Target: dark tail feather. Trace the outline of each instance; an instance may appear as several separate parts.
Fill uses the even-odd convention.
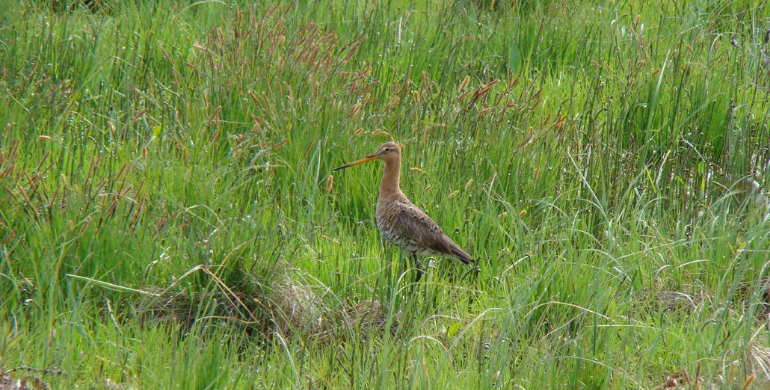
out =
[[[452,245],[450,249],[452,256],[461,261],[465,264],[469,264],[474,262],[474,260],[471,256],[458,246],[455,244],[456,245]]]

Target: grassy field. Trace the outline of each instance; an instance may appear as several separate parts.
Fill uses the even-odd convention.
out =
[[[770,228],[765,186],[770,176],[770,5],[765,1],[694,0],[690,1],[338,1],[229,2],[217,1],[104,1],[100,8],[67,10],[63,1],[4,1],[0,26],[0,389],[40,388],[67,389],[377,389],[381,388],[622,389],[763,389],[770,385],[770,334],[768,327]],[[373,152],[391,136],[403,147],[402,190],[478,260],[478,269],[435,258],[422,282],[415,285],[399,251],[382,240],[373,221],[381,164],[370,164],[329,175],[331,168]]]

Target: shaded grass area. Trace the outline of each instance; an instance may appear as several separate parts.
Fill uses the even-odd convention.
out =
[[[769,230],[765,186],[769,152],[770,8],[761,1],[627,2],[403,2],[155,3],[103,1],[102,8],[52,9],[47,2],[11,3],[0,18],[0,268],[0,380],[42,381],[55,388],[612,388],[652,388],[674,380],[707,388],[762,388],[770,382],[765,283]],[[403,191],[479,261],[477,271],[436,258],[425,282],[415,286],[398,253],[381,240],[372,217],[380,168],[365,166],[330,177],[330,168],[370,152],[391,136],[404,147]]]

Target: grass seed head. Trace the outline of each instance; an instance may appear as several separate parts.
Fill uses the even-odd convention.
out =
[[[459,87],[458,93],[462,93],[468,85],[470,81],[470,76],[466,75],[464,79],[462,81]]]

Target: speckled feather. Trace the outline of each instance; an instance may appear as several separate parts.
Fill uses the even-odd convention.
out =
[[[410,202],[404,195],[400,193],[390,199],[379,199],[376,213],[377,225],[382,235],[390,242],[404,251],[421,255],[441,255],[456,259],[467,264],[474,260],[446,235],[439,225],[432,220],[429,216]]]

